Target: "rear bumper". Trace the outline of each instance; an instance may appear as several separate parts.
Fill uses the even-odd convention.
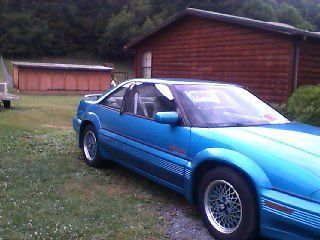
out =
[[[75,116],[74,116],[72,120],[72,124],[75,131],[78,132],[80,131],[81,122],[82,122],[80,119]]]
[[[72,119],[73,130],[74,129],[76,133],[76,138],[78,142],[79,145],[80,143],[79,135],[80,131],[81,123],[82,122],[79,118],[78,119],[75,115]]]
[[[315,202],[295,197],[272,190],[263,190],[261,198],[261,235],[275,239],[320,239],[320,204]]]

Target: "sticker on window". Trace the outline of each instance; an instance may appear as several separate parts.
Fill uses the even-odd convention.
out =
[[[220,99],[219,98],[213,91],[207,90],[203,91],[204,90],[200,91],[191,91],[185,92],[185,93],[190,100],[194,103],[209,102],[217,103],[221,103]]]
[[[266,114],[262,114],[263,118],[269,122],[269,123],[278,124],[276,123],[281,123],[281,119],[279,114],[279,117],[278,114],[268,113],[264,113]]]

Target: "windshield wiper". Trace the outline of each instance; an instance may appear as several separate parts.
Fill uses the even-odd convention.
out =
[[[225,124],[212,124],[212,127],[237,127],[248,126],[248,124],[240,123],[227,123]]]
[[[231,127],[240,127],[247,126],[250,124],[238,123],[231,123],[226,126]]]

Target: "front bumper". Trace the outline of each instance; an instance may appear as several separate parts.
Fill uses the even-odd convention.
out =
[[[320,239],[320,204],[309,200],[299,198],[273,190],[263,190],[261,196],[261,220],[261,235],[275,239],[288,239],[292,240],[297,239]]]

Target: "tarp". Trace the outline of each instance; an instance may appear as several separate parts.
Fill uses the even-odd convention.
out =
[[[13,79],[12,77],[8,72],[5,66],[4,61],[1,55],[0,60],[0,69],[2,73],[2,77],[5,79],[3,80],[9,84],[6,84],[10,87],[13,87]],[[0,76],[1,78],[1,74]]]

